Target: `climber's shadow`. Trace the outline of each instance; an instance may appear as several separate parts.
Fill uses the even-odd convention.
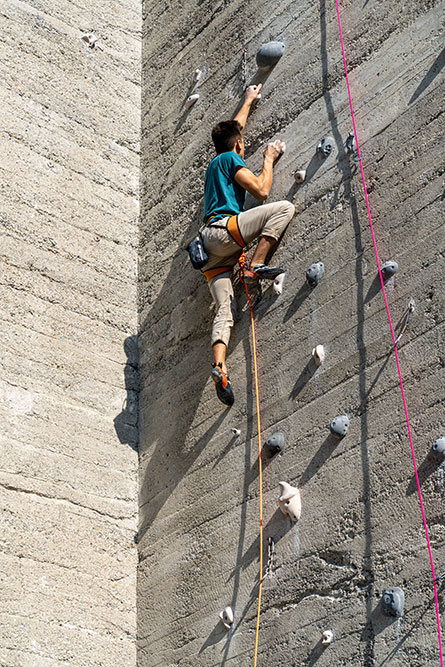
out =
[[[307,283],[304,283],[300,288],[289,306],[285,314],[283,319],[283,323],[285,323],[296,313],[303,303],[310,295],[311,289]]]
[[[419,482],[421,486],[432,474],[437,468],[437,463],[433,459],[429,453],[424,460],[418,468],[418,472]],[[406,492],[406,496],[410,496],[417,491],[417,482],[415,472],[411,478],[408,486]]]
[[[139,356],[138,335],[133,335],[126,338],[124,345],[124,349],[127,356],[127,362],[124,369],[124,378],[127,395],[123,405],[122,410],[114,419],[114,427],[119,440],[123,444],[128,444],[132,449],[137,451],[139,439],[138,434],[139,402],[139,391],[140,387],[139,370]]]
[[[299,487],[303,487],[318,471],[324,463],[328,460],[339,444],[340,440],[336,438],[330,433],[326,438],[302,474],[299,483]]]
[[[307,363],[297,379],[294,386],[289,394],[289,398],[295,400],[299,395],[305,386],[315,374],[317,367],[312,357]]]

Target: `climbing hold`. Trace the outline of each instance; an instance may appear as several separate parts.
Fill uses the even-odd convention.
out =
[[[280,273],[275,279],[273,283],[273,289],[276,295],[281,295],[283,290],[283,285],[286,273]]]
[[[234,620],[234,615],[231,607],[227,606],[222,612],[220,612],[219,616],[225,628],[229,630],[233,624]]]
[[[306,177],[306,170],[299,170],[295,172],[294,176],[296,183],[300,184],[304,182]]]
[[[190,303],[194,302],[196,298],[196,295],[193,293],[192,293],[187,296],[187,301]]]
[[[405,598],[403,590],[398,587],[396,587],[385,590],[382,597],[382,605],[384,614],[388,616],[392,616],[401,617],[403,613],[404,605]]]
[[[317,145],[317,152],[321,157],[326,158],[332,153],[335,144],[333,139],[330,137],[323,137]]]
[[[194,104],[196,103],[199,98],[199,94],[198,93],[194,93],[188,97],[185,103],[185,108],[187,111],[191,109]]]
[[[312,358],[313,358],[316,365],[319,366],[322,364],[325,359],[325,351],[323,345],[317,345],[312,351]]]
[[[97,37],[92,33],[85,33],[81,35],[81,39],[85,42],[86,42],[88,46],[92,49],[94,48],[97,41]]]
[[[329,137],[323,137],[319,142],[316,149],[318,154],[323,158],[327,158],[332,152],[334,148],[335,143],[333,138]]]
[[[285,47],[284,43],[277,41],[272,41],[261,46],[256,55],[256,60],[257,64],[260,69],[265,69],[270,68],[277,64],[277,63],[284,53]]]
[[[235,438],[236,437],[240,437],[241,435],[241,430],[236,428],[232,428],[231,431]]]
[[[435,440],[432,446],[431,450],[434,457],[439,461],[445,460],[445,435]]]
[[[282,512],[290,517],[292,521],[297,522],[301,515],[301,498],[299,489],[285,482],[279,482],[281,489],[281,494],[279,500],[279,505]]]
[[[322,262],[318,262],[311,265],[306,272],[306,279],[310,287],[314,287],[318,284],[324,273],[324,265]]]
[[[381,271],[384,279],[387,279],[393,276],[398,270],[398,264],[394,261],[391,260],[384,263],[381,268]]]
[[[202,76],[202,70],[201,70],[198,68],[197,68],[194,73],[193,79],[194,83],[198,83],[201,80]]]
[[[269,452],[272,456],[277,454],[282,451],[284,446],[285,440],[284,434],[280,432],[275,433],[266,440],[265,445]]]
[[[340,415],[335,417],[332,421],[330,425],[330,430],[332,435],[333,435],[339,439],[343,438],[347,434],[350,424],[350,419],[345,415]]]
[[[334,639],[334,634],[332,630],[324,630],[322,634],[322,640],[321,638],[322,644],[325,648],[326,647],[333,643]]]

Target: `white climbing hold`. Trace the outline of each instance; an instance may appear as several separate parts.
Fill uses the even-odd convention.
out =
[[[334,633],[330,630],[324,630],[322,634],[322,645],[326,647],[330,645],[334,640]]]
[[[281,494],[279,500],[279,505],[282,512],[290,517],[292,521],[297,522],[301,515],[301,497],[299,489],[290,485],[286,482],[281,481],[279,484],[281,488]]]
[[[283,290],[283,285],[286,273],[280,273],[275,279],[273,283],[273,289],[276,295],[281,295]]]
[[[201,80],[202,76],[202,70],[201,70],[198,68],[197,68],[194,73],[193,79],[194,83],[198,83]]]
[[[87,43],[90,48],[94,48],[97,41],[97,37],[92,33],[85,33],[81,35],[81,39],[85,42]]]
[[[319,366],[324,362],[325,358],[325,351],[323,345],[317,345],[312,351],[312,356],[316,365]]]
[[[188,97],[185,103],[185,108],[186,110],[190,110],[195,103],[196,103],[199,98],[199,94],[198,93],[194,93]]]
[[[236,428],[232,428],[231,430],[232,434],[236,437],[240,437],[241,435],[241,430]]]
[[[225,628],[229,630],[233,624],[234,620],[234,615],[232,610],[230,606],[228,606],[221,612],[220,612],[219,616]]]
[[[299,170],[295,172],[294,176],[296,183],[300,184],[304,182],[306,178],[306,170]]]

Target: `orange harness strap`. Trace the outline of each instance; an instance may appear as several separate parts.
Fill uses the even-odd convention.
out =
[[[229,217],[227,224],[227,230],[229,234],[232,238],[243,250],[246,244],[241,234],[238,223],[238,215],[233,215]]]
[[[205,277],[208,283],[214,276],[227,272],[234,270],[232,266],[220,266],[222,267],[217,267],[207,270],[203,271]]]

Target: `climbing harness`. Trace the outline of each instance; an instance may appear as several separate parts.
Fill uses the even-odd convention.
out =
[[[246,245],[239,228],[238,219],[238,215],[229,215],[227,222],[225,225],[212,224],[211,226],[217,228],[226,230],[233,240],[244,250]],[[213,278],[218,275],[232,270],[234,266],[231,265],[227,266],[221,266],[202,271],[208,283]],[[205,227],[209,225],[215,216],[211,216],[206,222]],[[201,263],[201,267],[205,265]]]
[[[396,340],[384,284],[384,280],[380,266],[378,252],[372,220],[367,189],[366,184],[357,133],[351,93],[347,68],[340,13],[339,0],[336,1],[337,14],[343,61],[346,81],[353,127],[357,145],[357,154],[359,161],[370,228],[381,285],[394,347],[394,351],[406,421],[418,493],[431,567],[433,582],[438,636],[441,667],[444,665],[443,658],[441,635],[439,605],[437,586],[437,579],[435,573],[431,546],[419,478],[414,449],[409,418],[397,348]]]
[[[263,516],[262,512],[263,508],[262,485],[261,427],[260,416],[258,375],[254,315],[252,303],[247,284],[244,279],[244,274],[246,270],[246,258],[244,250],[239,259],[239,275],[240,281],[244,284],[249,305],[251,318],[252,344],[256,402],[258,441],[259,485],[259,543],[260,555],[259,578],[258,607],[257,605],[256,628],[254,658],[254,667],[257,667],[260,616],[263,579]]]

